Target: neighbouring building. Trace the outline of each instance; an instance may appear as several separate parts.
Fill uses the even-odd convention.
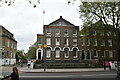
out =
[[[16,55],[17,47],[17,42],[14,38],[14,35],[9,31],[7,29],[0,25],[0,49],[2,52],[2,64],[5,65],[9,65],[17,63],[16,62],[15,55]]]
[[[80,51],[80,56],[81,56],[80,58],[81,62],[90,61],[98,62],[99,61],[116,61],[118,60],[117,47],[118,47],[117,44],[117,40],[116,42],[117,38],[117,30],[110,25],[105,25],[100,21],[98,21],[98,22],[89,26],[84,27],[80,32],[79,30],[79,42],[78,40],[79,44],[78,42],[79,46],[78,44]]]

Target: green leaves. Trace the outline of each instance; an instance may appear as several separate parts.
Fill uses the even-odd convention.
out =
[[[14,0],[0,0],[0,7],[4,4],[8,5],[6,6],[10,6],[16,1]],[[35,8],[38,7],[36,6],[40,4],[40,0],[25,0],[28,1],[30,5],[31,5]],[[24,4],[24,1],[23,2]]]
[[[120,17],[119,19],[120,13],[120,2],[82,2],[82,3],[79,8],[80,8],[80,12],[79,10],[80,14],[80,16],[83,20],[84,23],[88,23],[88,24],[97,22],[97,21],[101,20],[105,23],[103,24],[108,24],[106,25],[111,24],[114,26],[112,27],[118,27],[118,23],[120,22]]]

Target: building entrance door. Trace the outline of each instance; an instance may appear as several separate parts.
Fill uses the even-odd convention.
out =
[[[41,59],[41,50],[38,50],[38,59]]]

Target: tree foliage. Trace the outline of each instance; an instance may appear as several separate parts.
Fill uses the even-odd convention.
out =
[[[36,45],[36,41],[29,49],[26,55],[27,58],[30,59],[35,59],[36,57],[36,48],[37,50]]]
[[[20,60],[26,59],[26,57],[24,56],[22,51],[17,51],[16,54],[16,59],[17,61]]]
[[[8,5],[9,6],[10,6],[16,1],[14,0],[0,0],[0,6],[2,6],[4,4]],[[25,0],[28,1],[35,9],[37,6],[37,4],[40,4],[40,0]]]
[[[82,2],[82,5],[81,3],[79,7],[80,9],[79,10],[81,19],[82,17],[83,22],[88,24],[93,23],[94,23],[100,20],[104,22],[104,24],[108,25],[109,24],[113,25],[114,28],[120,28],[120,24],[119,26],[120,22],[120,1],[118,2]]]

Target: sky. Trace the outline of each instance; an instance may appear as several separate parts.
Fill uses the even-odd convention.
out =
[[[76,26],[80,26],[82,25],[82,21],[79,17],[79,11],[78,13],[79,5],[79,1],[74,2],[74,4],[67,4],[67,0],[40,0],[40,4],[35,8],[32,7],[32,5],[30,5],[28,1],[24,0],[16,0],[14,4],[11,5],[13,6],[8,6],[4,4],[0,8],[0,25],[4,26],[4,27],[12,33],[14,34],[14,38],[16,39],[18,43],[17,44],[17,49],[20,50],[24,50],[26,53],[31,45],[31,44],[35,43],[37,38],[37,34],[42,34],[43,32],[43,22],[46,26],[47,25],[52,22],[56,20],[61,16],[65,19],[70,22]],[[43,11],[45,11],[45,13],[43,16]]]

